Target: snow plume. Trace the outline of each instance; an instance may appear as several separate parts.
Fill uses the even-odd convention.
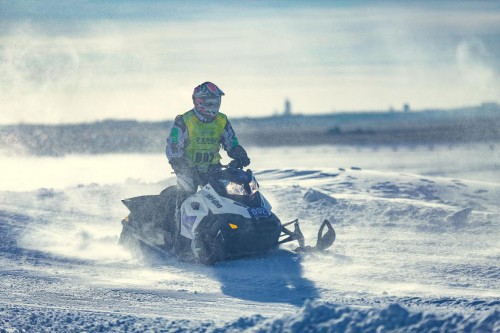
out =
[[[0,155],[0,164],[2,168],[0,175],[0,191],[29,191],[41,188],[51,188],[60,190],[69,187],[74,187],[97,183],[101,185],[106,185],[127,182],[158,182],[171,174],[171,170],[164,156],[160,154],[155,155],[113,154],[108,154],[97,157],[86,155],[71,155],[56,158],[46,157]],[[129,178],[133,175],[133,180]]]
[[[456,56],[458,68],[463,79],[477,88],[487,89],[498,92],[500,89],[499,82],[499,68],[495,68],[495,64],[493,61],[493,54],[480,39],[463,40],[457,45]]]
[[[6,168],[0,179],[4,190],[31,191],[32,197],[26,204],[25,210],[32,212],[38,222],[24,234],[19,243],[23,247],[34,250],[39,250],[66,257],[107,262],[129,261],[131,254],[117,245],[121,227],[120,221],[129,213],[120,201],[125,198],[142,193],[158,194],[165,185],[165,182],[160,182],[166,175],[170,175],[169,170],[165,171],[165,162],[162,156],[138,156],[137,163],[130,163],[130,156],[120,155],[106,155],[100,157],[101,163],[95,163],[95,159],[84,156],[72,156],[56,159],[36,158],[28,157],[24,158],[0,159]],[[172,177],[167,184],[172,185],[176,180]],[[137,175],[136,179],[128,178],[130,174]],[[35,164],[38,172],[32,172]],[[116,183],[127,184],[125,188]],[[140,179],[142,174],[147,179]]]
[[[80,58],[77,49],[71,39],[64,36],[46,36],[37,31],[28,23],[24,23],[8,34],[0,36],[0,79],[1,97],[4,103],[1,107],[9,110],[2,115],[2,122],[31,122],[35,119],[41,119],[50,118],[55,107],[59,108],[69,104],[72,93],[78,90],[81,77],[80,68]]]
[[[22,21],[11,26],[0,33],[0,100],[2,104],[0,123],[64,123],[87,122],[112,118],[137,118],[141,114],[154,115],[156,121],[169,116],[173,118],[175,114],[166,115],[165,108],[167,101],[174,101],[175,106],[169,108],[184,111],[186,103],[191,106],[190,94],[195,83],[176,80],[175,85],[170,85],[170,78],[158,69],[164,66],[176,66],[176,59],[167,59],[162,55],[174,47],[158,38],[167,30],[170,36],[177,34],[163,26],[151,30],[136,27],[136,30],[104,21],[94,22],[94,24],[76,23],[74,27],[58,30],[54,26],[47,27],[31,21]],[[137,47],[141,42],[150,45],[163,45],[163,50],[156,47]]]
[[[33,203],[29,209],[36,212],[40,210],[48,212],[67,212],[54,215],[43,213],[38,216],[38,223],[20,238],[19,245],[27,249],[39,250],[61,256],[72,258],[113,262],[126,260],[130,259],[130,254],[117,245],[120,225],[114,221],[119,221],[120,214],[125,215],[115,203],[121,195],[118,188],[105,195],[102,191],[102,186],[94,185],[80,186],[71,190],[62,191],[51,189],[42,188],[34,192]]]

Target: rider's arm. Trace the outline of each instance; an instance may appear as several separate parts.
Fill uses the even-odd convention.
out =
[[[223,147],[227,152],[229,157],[238,161],[241,166],[246,166],[250,163],[250,159],[249,159],[245,150],[240,146],[237,138],[229,120],[228,119],[224,129],[224,133],[221,141]]]
[[[188,166],[186,161],[184,157],[185,148],[187,144],[188,139],[188,135],[187,128],[183,119],[182,115],[176,116],[176,118],[169,135],[167,139],[166,150],[166,155],[175,172],[178,173],[179,170],[184,168]]]
[[[222,147],[223,147],[225,151],[229,152],[235,147],[239,145],[238,140],[235,133],[229,120],[227,120],[221,140]]]

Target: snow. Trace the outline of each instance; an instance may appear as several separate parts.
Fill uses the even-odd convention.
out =
[[[500,249],[498,244],[500,216],[500,153],[495,145],[477,144],[468,146],[362,147],[249,148],[252,165],[263,191],[284,223],[299,217],[308,244],[313,245],[318,226],[326,217],[333,223],[338,239],[327,252],[296,255],[288,245],[267,255],[220,263],[212,267],[178,262],[170,258],[137,258],[117,244],[121,219],[128,214],[120,199],[145,194],[155,194],[175,181],[162,155],[125,155],[69,156],[64,158],[0,157],[2,169],[0,185],[0,332],[145,332],[152,331],[237,332],[285,332],[366,331],[370,332],[437,331],[490,332],[500,331]],[[33,177],[35,167],[40,177]]]
[[[439,316],[431,313],[419,312],[410,312],[396,303],[386,307],[369,309],[364,309],[307,301],[302,308],[287,315],[282,315],[267,319],[258,315],[250,317],[242,317],[230,323],[219,325],[209,321],[198,324],[185,320],[171,321],[161,317],[147,318],[130,315],[120,315],[112,313],[92,313],[80,311],[71,312],[61,309],[34,309],[29,316],[20,320],[16,325],[16,329],[28,331],[35,330],[41,332],[122,332],[167,332],[171,331],[216,332],[298,332],[401,332],[405,331],[420,332],[442,331],[447,332],[489,332],[498,331],[498,310],[476,316],[472,315],[450,314]],[[0,307],[0,314],[10,318],[19,318],[19,313],[25,310],[16,306]]]

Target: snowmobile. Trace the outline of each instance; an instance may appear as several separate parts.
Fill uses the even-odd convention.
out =
[[[187,198],[180,207],[180,235],[190,242],[190,249],[180,257],[184,260],[200,262],[209,265],[219,261],[266,253],[282,244],[293,241],[298,241],[297,252],[322,251],[332,246],[336,236],[333,228],[328,220],[324,220],[318,232],[317,244],[313,247],[305,245],[304,237],[297,220],[282,224],[279,218],[273,213],[271,205],[260,192],[258,183],[252,171],[235,168],[229,165],[218,168],[209,174],[208,181],[204,186],[200,186],[195,194]],[[119,243],[141,253],[145,248],[157,251],[166,256],[180,255],[173,250],[175,227],[175,218],[177,186],[169,186],[158,195],[147,195],[121,200],[131,213],[122,222],[122,230]],[[293,224],[293,230],[288,228]]]

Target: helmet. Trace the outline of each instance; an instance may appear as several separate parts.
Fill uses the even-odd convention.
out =
[[[221,102],[221,97],[225,93],[220,89],[213,83],[209,82],[205,82],[198,86],[194,89],[192,97],[194,105],[195,110],[208,120],[214,120],[217,114],[218,114]]]

